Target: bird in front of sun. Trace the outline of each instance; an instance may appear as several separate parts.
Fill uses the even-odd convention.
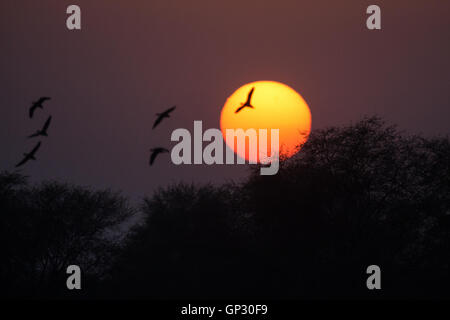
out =
[[[254,108],[251,104],[251,99],[254,92],[255,88],[253,87],[248,94],[247,101],[240,106],[235,112],[236,113],[240,112],[243,108],[247,107]]]
[[[37,108],[43,109],[43,107],[42,103],[44,103],[46,101],[52,99],[49,97],[42,97],[37,101],[33,102],[33,103],[29,110],[29,117],[32,118],[34,113]]]
[[[169,153],[169,150],[165,148],[159,147],[155,148],[150,149],[151,153],[152,151],[150,158],[150,163],[149,161],[150,166],[153,165],[154,162],[157,156],[162,153]]]
[[[266,129],[270,132],[275,132],[272,130],[278,130],[279,138],[280,155],[284,157],[290,157],[299,151],[308,138],[311,128],[311,113],[308,105],[301,95],[290,87],[280,82],[264,80],[266,81],[256,81],[245,84],[239,88],[231,95],[227,99],[222,109],[220,119],[220,124],[223,138],[230,149],[234,151],[240,158],[252,161],[260,162],[260,159],[266,159],[269,155],[272,156],[271,146],[273,142],[272,138],[268,141],[268,137],[260,134],[260,129]],[[261,149],[253,156],[254,152],[250,152],[251,148],[250,143],[245,145],[245,148],[241,148],[233,136],[227,137],[227,129],[237,130],[242,129],[245,133],[250,129],[256,130],[257,142],[260,139],[267,141],[267,149]],[[255,107],[247,112],[244,110],[236,114],[238,106],[244,107],[245,104],[249,104]],[[248,96],[246,103],[242,104],[244,98]],[[277,146],[274,150],[278,150]]]
[[[161,113],[157,113],[156,115],[158,116],[152,128],[153,130],[164,118],[168,118],[170,117],[170,113],[174,111],[176,107],[177,106],[173,106],[173,107],[168,109],[165,111]]]
[[[21,166],[30,160],[36,160],[35,155],[39,148],[40,148],[41,144],[41,142],[38,142],[36,146],[32,149],[32,151],[28,153],[24,153],[24,157],[22,161],[19,162],[16,166],[16,167],[20,167]]]
[[[52,116],[49,116],[44,125],[42,129],[35,131],[37,132],[27,137],[30,138],[41,136],[48,136],[48,135],[47,131],[50,125],[51,119],[52,121]]]

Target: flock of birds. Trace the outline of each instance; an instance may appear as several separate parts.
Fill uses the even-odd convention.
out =
[[[36,160],[35,156],[41,145],[41,141],[39,141],[32,150],[28,153],[24,153],[24,157],[15,167],[19,167],[31,160]],[[53,116],[49,116],[41,129],[37,130],[34,134],[29,135],[28,138],[33,138],[41,136],[45,137],[49,136],[48,135],[47,131],[50,125]],[[33,102],[31,107],[29,109],[29,115],[30,119],[33,118],[34,112],[35,114],[36,109],[43,109],[43,103],[51,99],[50,97],[42,97],[37,101]]]
[[[149,164],[152,166],[156,158],[159,154],[165,153],[169,153],[169,150],[165,148],[161,147],[156,147],[158,148],[154,148],[150,149],[151,152]],[[173,107],[168,109],[161,113],[156,114],[157,118],[155,121],[152,129],[154,129],[164,118],[168,118],[170,117],[170,113],[174,111],[176,107],[177,106],[173,106]],[[236,113],[240,112],[244,108],[248,107],[253,109],[254,107],[251,103],[252,96],[254,92],[255,88],[253,87],[248,94],[247,100],[238,107],[235,112]]]
[[[24,153],[24,157],[15,167],[19,167],[31,160],[36,160],[35,156],[37,152],[41,146],[41,141],[39,141],[32,150],[28,153]],[[47,138],[48,134],[47,131],[50,125],[53,116],[49,116],[41,129],[37,130],[34,134],[29,135],[28,138],[33,138],[42,136]],[[176,109],[176,105],[162,112],[156,114],[157,117],[153,125],[152,129],[154,129],[166,118],[170,118],[170,114]],[[43,103],[51,99],[50,97],[42,97],[37,101],[33,102],[31,107],[29,109],[29,116],[31,120],[37,108],[43,109]],[[169,153],[168,149],[161,147],[158,147],[150,149],[151,153],[150,156],[149,165],[152,166],[155,160],[159,154],[165,153]],[[235,113],[239,112],[243,109],[247,107],[254,108],[251,102],[252,96],[254,92],[255,88],[253,87],[248,94],[246,102],[242,103],[240,107],[236,109]]]

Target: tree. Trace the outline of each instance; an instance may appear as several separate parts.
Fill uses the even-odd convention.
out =
[[[98,191],[50,181],[33,187],[26,184],[26,178],[18,174],[2,173],[0,177],[0,249],[3,255],[0,267],[4,291],[8,296],[24,293],[37,296],[63,294],[55,288],[64,289],[64,267],[69,264],[78,264],[87,276],[97,279],[98,291],[91,284],[86,291],[90,296],[172,298],[244,298],[415,297],[449,297],[450,269],[450,142],[447,136],[430,138],[407,135],[375,116],[347,126],[328,128],[314,131],[296,156],[281,161],[278,175],[262,177],[257,165],[244,182],[225,185],[195,185],[181,183],[157,190],[153,195],[144,198],[139,209],[144,219],[130,230],[123,225],[137,210],[130,207],[124,197],[110,191]],[[366,288],[367,267],[374,264],[382,267],[382,295]]]
[[[133,215],[134,211],[123,197],[110,191],[93,191],[87,188],[53,182],[47,182],[31,187],[27,185],[25,177],[17,174],[1,173],[0,178],[0,216],[2,263],[1,262],[3,292],[10,296],[17,295],[24,296],[56,296],[67,292],[65,285],[66,269],[71,264],[80,265],[84,279],[94,278],[101,279],[107,271],[122,237],[120,227]]]
[[[145,214],[145,220],[143,224],[135,229],[113,276],[116,292],[127,292],[128,296],[163,297],[197,297],[227,295],[227,280],[236,274],[229,269],[231,260],[227,259],[242,252],[242,246],[238,244],[236,235],[233,229],[233,216],[231,211],[230,192],[225,188],[208,185],[199,187],[181,183],[164,189],[160,189],[150,198],[144,198],[141,211]],[[217,286],[222,288],[222,292],[216,291]]]
[[[253,205],[250,209],[261,231],[259,236],[264,247],[273,249],[274,265],[282,265],[284,286],[292,285],[292,295],[300,294],[299,288],[304,289],[304,296],[335,294],[340,296],[347,295],[354,297],[367,293],[362,281],[364,268],[377,261],[392,278],[391,294],[406,294],[421,295],[426,283],[435,289],[449,283],[449,276],[433,279],[431,269],[440,275],[449,273],[449,256],[444,254],[449,242],[450,185],[449,181],[450,145],[447,137],[429,139],[418,136],[407,136],[377,117],[371,117],[352,125],[339,128],[335,127],[315,131],[297,156],[283,162],[278,175],[270,177],[263,177],[254,172],[245,188]],[[413,284],[410,279],[417,279],[422,285]]]

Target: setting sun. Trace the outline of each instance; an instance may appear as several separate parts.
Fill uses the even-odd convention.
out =
[[[311,129],[311,113],[307,104],[300,94],[288,86],[278,82],[270,81],[258,81],[243,85],[232,94],[227,100],[221,112],[220,125],[223,136],[228,146],[237,154],[241,157],[251,161],[247,147],[245,154],[243,152],[236,149],[235,141],[227,141],[226,134],[226,129],[241,129],[245,130],[250,129],[267,129],[269,133],[271,129],[279,129],[279,143],[281,156],[290,157],[296,153],[301,145],[307,140]],[[268,149],[270,149],[270,133],[269,136]],[[245,105],[247,101],[250,105]]]

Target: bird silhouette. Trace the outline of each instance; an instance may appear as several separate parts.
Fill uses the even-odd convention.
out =
[[[157,156],[161,153],[169,152],[169,150],[165,148],[160,147],[151,149],[149,150],[152,152],[150,158],[150,163],[149,161],[150,167],[153,164]]]
[[[240,106],[235,112],[236,113],[240,112],[243,108],[247,107],[254,108],[251,104],[251,99],[255,89],[254,86],[250,91],[247,98],[247,101]]]
[[[27,137],[30,138],[31,138],[39,136],[48,136],[47,131],[47,130],[49,127],[52,117],[53,116],[49,116],[44,125],[42,129],[41,130],[37,130],[36,133],[35,133],[31,135]]]
[[[42,97],[37,101],[33,102],[33,103],[29,110],[29,117],[32,118],[34,113],[37,108],[39,108],[43,109],[42,103],[46,101],[52,99],[49,97]]]
[[[169,118],[170,116],[169,114],[173,111],[175,110],[176,106],[172,106],[174,107],[168,109],[165,111],[161,113],[158,113],[156,114],[158,117],[154,123],[153,128],[151,129],[153,129],[165,118]]]
[[[24,159],[18,163],[15,167],[19,167],[26,163],[27,161],[32,160],[36,160],[35,155],[37,151],[40,147],[41,146],[41,142],[38,142],[36,146],[32,149],[32,151],[28,153],[24,153]]]

